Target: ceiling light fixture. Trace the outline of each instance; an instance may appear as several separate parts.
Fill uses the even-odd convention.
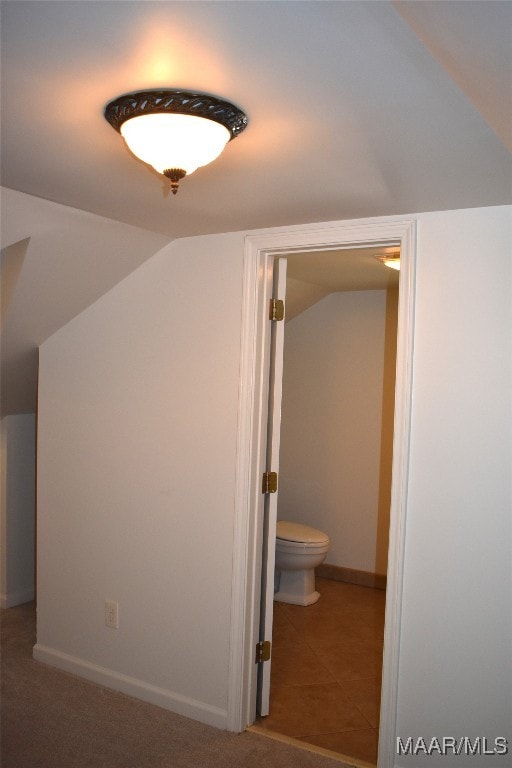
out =
[[[400,270],[400,253],[387,253],[389,254],[376,255],[375,258],[382,263],[387,267],[397,270]]]
[[[105,107],[104,116],[113,128],[121,134],[132,153],[170,179],[173,194],[177,193],[180,180],[200,167],[210,163],[219,156],[228,142],[240,134],[247,125],[247,117],[239,108],[228,102],[211,95],[180,90],[152,90],[125,94],[112,101]]]

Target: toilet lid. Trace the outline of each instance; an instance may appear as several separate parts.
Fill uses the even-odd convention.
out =
[[[327,542],[329,539],[327,535],[321,531],[306,525],[284,521],[278,521],[276,527],[276,536],[280,539],[293,542],[312,543],[318,544]]]

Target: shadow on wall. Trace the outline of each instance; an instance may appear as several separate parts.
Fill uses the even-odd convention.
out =
[[[36,420],[35,413],[7,415],[1,421],[1,479],[0,530],[0,604],[3,609],[31,601],[35,598],[35,449]]]
[[[377,532],[375,558],[375,570],[377,574],[386,574],[387,570],[392,476],[396,367],[397,336],[398,320],[398,287],[391,287],[386,290],[386,311],[384,345],[384,359],[383,376],[380,463],[377,524]]]

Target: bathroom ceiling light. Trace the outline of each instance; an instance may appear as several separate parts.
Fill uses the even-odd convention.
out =
[[[387,254],[376,255],[375,258],[382,263],[387,267],[397,270],[400,270],[400,253],[389,253]]]
[[[247,117],[239,108],[228,102],[211,95],[179,90],[167,89],[136,92],[125,94],[112,101],[105,107],[104,116],[113,128],[121,134],[132,153],[170,179],[173,194],[177,193],[180,180],[198,168],[211,162],[220,155],[227,143],[241,133],[247,125]]]

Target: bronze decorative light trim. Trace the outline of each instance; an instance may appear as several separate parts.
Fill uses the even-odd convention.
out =
[[[232,138],[237,136],[246,128],[248,121],[246,115],[235,105],[211,95],[181,90],[153,90],[129,93],[121,96],[112,101],[105,107],[104,114],[108,122],[119,132],[122,124],[128,119],[145,114],[159,114],[168,113],[194,115],[212,120],[221,124],[229,130]]]

